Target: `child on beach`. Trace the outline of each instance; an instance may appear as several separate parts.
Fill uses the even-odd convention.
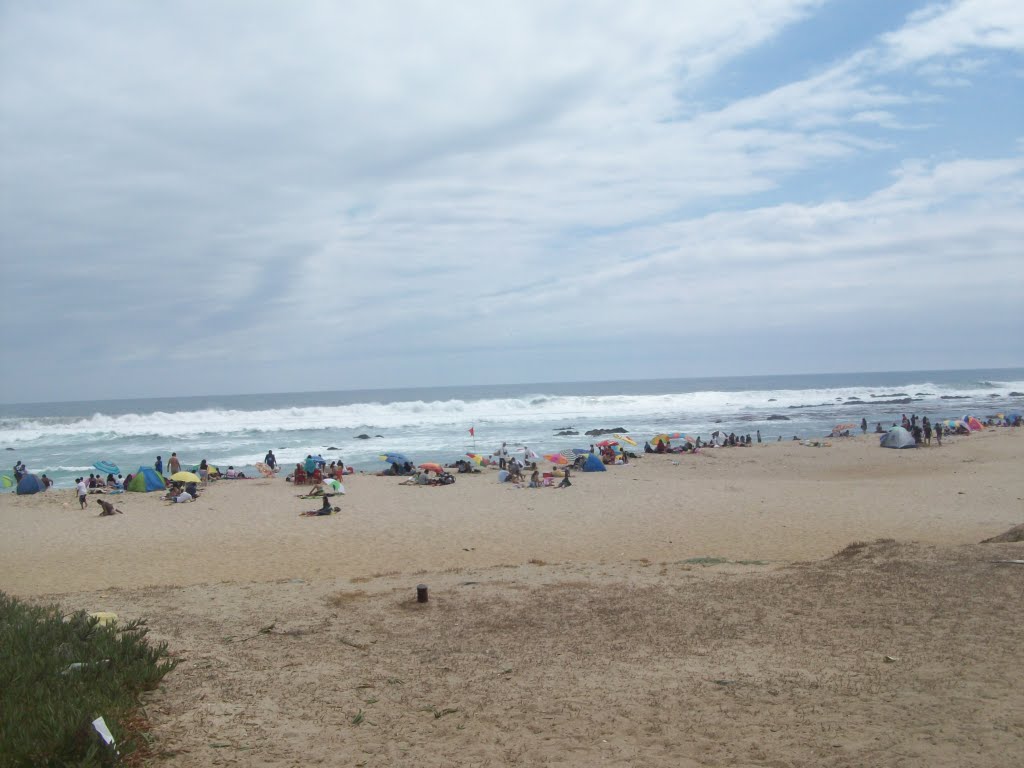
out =
[[[557,487],[560,488],[570,487],[572,485],[570,481],[570,467],[566,466],[564,470],[564,475]]]
[[[88,487],[83,477],[79,477],[76,486],[81,509],[85,509],[88,504],[88,500],[87,496],[88,492]]]

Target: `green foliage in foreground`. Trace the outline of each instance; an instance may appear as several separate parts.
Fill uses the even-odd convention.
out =
[[[142,736],[130,727],[139,709],[138,693],[155,688],[163,677],[177,665],[168,655],[166,642],[152,647],[145,638],[148,631],[143,620],[104,626],[84,612],[64,616],[58,606],[31,606],[0,592],[0,766],[99,766],[116,764],[117,756],[102,741],[90,723],[102,715],[113,735],[122,759],[138,748]]]

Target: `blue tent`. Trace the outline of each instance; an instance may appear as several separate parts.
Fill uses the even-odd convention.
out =
[[[906,448],[915,448],[916,444],[914,438],[905,428],[897,426],[892,428],[880,438],[880,447],[899,449]]]
[[[18,483],[16,491],[17,495],[28,495],[40,492],[45,491],[45,486],[35,474],[25,474]]]
[[[140,467],[137,472],[133,477],[126,490],[134,492],[149,492],[162,490],[167,487],[163,479],[153,468],[147,467]]]
[[[601,459],[596,454],[590,453],[582,468],[582,471],[587,472],[599,471],[602,472],[607,470]]]

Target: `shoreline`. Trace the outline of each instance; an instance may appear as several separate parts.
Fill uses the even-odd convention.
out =
[[[18,596],[31,596],[108,588],[358,577],[379,573],[522,564],[536,558],[550,563],[677,560],[693,556],[784,563],[825,558],[853,541],[887,538],[939,545],[973,544],[1023,521],[1022,430],[1000,429],[948,441],[942,448],[897,451],[879,448],[873,435],[834,440],[831,447],[814,448],[787,442],[742,448],[708,449],[697,455],[651,455],[603,473],[574,474],[572,488],[514,489],[497,483],[493,472],[458,476],[455,485],[439,487],[401,486],[398,479],[357,473],[346,480],[347,495],[336,500],[342,511],[327,518],[302,518],[298,514],[319,504],[297,498],[298,490],[281,479],[214,482],[194,504],[164,503],[157,493],[112,496],[125,515],[99,519],[95,502],[83,511],[69,490],[26,496],[0,495],[1,556],[4,589]]]

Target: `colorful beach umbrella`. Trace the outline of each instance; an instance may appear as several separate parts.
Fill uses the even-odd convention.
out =
[[[394,463],[403,464],[409,461],[403,454],[390,452],[380,455],[380,460],[389,463]]]
[[[102,460],[94,463],[93,467],[103,474],[119,474],[120,472],[119,467],[115,464],[111,462]]]
[[[660,441],[665,443],[669,443],[672,439],[670,435],[665,433],[664,433],[653,436],[649,442],[656,445]]]
[[[196,483],[201,483],[201,478],[193,473],[185,471],[181,471],[171,475],[170,480],[175,482]]]
[[[431,471],[435,472],[439,474],[444,472],[444,468],[440,464],[432,462],[423,463],[417,466],[426,471]]]
[[[254,466],[260,474],[264,477],[268,478],[272,478],[276,475],[273,469],[272,469],[266,464],[262,462],[257,462]]]
[[[632,446],[637,446],[637,443],[627,435],[615,434],[614,433],[613,437]]]
[[[559,454],[568,460],[566,461],[572,463],[578,455],[575,450],[567,448],[560,451]]]
[[[561,454],[545,454],[544,457],[547,461],[557,465],[565,465],[570,463],[570,460],[565,456]]]
[[[604,440],[597,443],[596,442],[596,446],[601,447],[617,446],[619,443],[615,440]]]
[[[14,482],[12,478],[6,475],[2,475],[4,476],[0,476],[0,487],[6,488],[10,488],[14,486]]]
[[[473,462],[479,466],[485,466],[490,463],[488,459],[484,456],[480,454],[472,453],[467,453],[466,456],[470,458]]]

